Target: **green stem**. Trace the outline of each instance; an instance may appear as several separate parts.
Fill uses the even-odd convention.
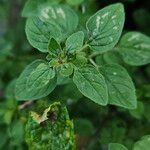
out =
[[[89,60],[91,64],[95,66],[97,69],[98,67],[98,66],[94,61],[94,60],[90,58]]]
[[[77,52],[80,52],[86,50],[89,46],[90,45],[86,44]]]
[[[96,52],[92,54],[89,56],[89,58],[93,58],[99,55],[103,54],[103,52]]]
[[[107,52],[110,52],[108,51],[104,52],[95,52],[90,55],[89,58],[93,58],[99,55],[103,54]],[[117,47],[115,47],[111,50],[109,51],[118,51],[120,49]]]

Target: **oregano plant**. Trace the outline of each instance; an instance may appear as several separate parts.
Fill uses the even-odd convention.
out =
[[[113,62],[105,65],[96,63],[95,58],[109,51],[118,51],[121,55],[124,61],[130,65],[134,65],[139,57],[145,59],[138,65],[149,63],[147,54],[149,54],[149,50],[145,49],[149,46],[149,38],[139,33],[128,33],[122,37],[120,43],[119,41],[123,28],[125,20],[124,6],[120,3],[113,4],[102,9],[97,12],[86,21],[86,30],[82,31],[78,29],[78,16],[70,7],[58,4],[49,4],[44,7],[41,6],[41,9],[37,10],[37,15],[33,15],[27,16],[25,31],[26,31],[27,38],[31,45],[41,52],[45,53],[45,60],[36,60],[25,68],[25,69],[17,80],[15,91],[17,100],[37,100],[50,94],[54,90],[57,85],[57,80],[58,76],[69,78],[71,78],[78,89],[83,95],[96,103],[100,105],[105,105],[110,104],[132,109],[136,108],[137,103],[136,100],[136,96],[134,84],[131,78],[125,68]],[[144,36],[145,40],[142,38],[143,41],[138,42],[138,37],[140,41],[140,36]],[[140,55],[140,51],[144,48],[145,52]],[[135,52],[138,56],[131,58]],[[139,51],[135,51],[137,47]],[[141,42],[143,47],[140,46]]]
[[[23,1],[17,0],[10,2],[3,0],[0,3],[0,16],[2,20],[0,24],[0,129],[0,149],[43,150],[130,150],[149,150],[150,142],[150,108],[149,110],[150,86],[149,82],[150,76],[150,37],[149,26],[150,14],[148,10],[149,6],[147,0],[140,2],[137,0],[121,0],[117,3],[113,3],[108,1],[84,0],[31,0]]]

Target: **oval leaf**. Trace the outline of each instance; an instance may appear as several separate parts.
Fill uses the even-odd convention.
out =
[[[60,72],[59,70],[60,75],[61,75],[65,77],[70,76],[73,72],[73,70],[74,68],[72,63],[67,63],[60,66]]]
[[[83,45],[84,39],[84,33],[82,31],[78,31],[80,32],[77,32],[71,35],[66,41],[66,50],[70,53],[72,53],[76,51],[81,49]]]
[[[52,92],[56,86],[56,79],[54,71],[49,67],[45,61],[40,60],[36,60],[25,68],[25,69],[17,80],[15,90],[15,94],[17,99],[20,100],[33,100],[41,98],[46,96]]]
[[[106,81],[107,86],[108,90],[108,97],[109,103],[115,105],[131,109],[135,109],[137,105],[135,90],[134,84],[133,84],[132,80],[125,69],[121,66],[116,64],[106,64],[100,68],[100,71],[103,75]]]
[[[124,61],[126,63],[130,65],[137,66],[144,65],[150,63],[150,38],[147,36],[141,33],[137,32],[127,32],[122,38],[119,44],[119,53],[121,54]]]
[[[62,41],[70,34],[75,30],[78,24],[78,18],[74,11],[70,8],[64,5],[49,5],[45,6],[45,4],[40,10],[40,11],[37,17],[32,17],[27,19],[26,28],[26,30],[27,38],[32,46],[43,52],[47,52],[48,50],[48,43],[51,37],[55,38],[58,42]]]
[[[122,4],[118,3],[119,4],[114,4],[104,8],[100,10],[88,20],[86,25],[87,27],[88,33],[90,37],[89,38],[89,44],[92,50],[97,51],[106,51],[112,49],[117,43],[119,39],[122,32],[123,27],[125,18],[124,9]]]
[[[104,78],[94,67],[90,66],[82,67],[77,69],[76,67],[73,78],[73,80],[79,90],[82,94],[90,99],[96,103],[100,104],[101,105],[106,105],[108,101],[107,88]]]

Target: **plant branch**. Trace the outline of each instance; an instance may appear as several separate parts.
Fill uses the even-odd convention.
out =
[[[33,103],[33,101],[28,101],[24,103],[20,105],[19,105],[18,109],[21,110],[26,108],[27,107],[32,105]]]

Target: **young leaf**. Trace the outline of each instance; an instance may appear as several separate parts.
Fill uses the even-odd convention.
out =
[[[57,79],[56,79],[54,70],[48,66],[48,65],[45,61],[41,60],[36,60],[26,67],[25,69],[17,80],[16,82],[15,93],[17,99],[20,100],[33,100],[41,98],[46,96],[52,92],[56,86]]]
[[[135,88],[131,78],[130,77],[127,72],[122,66],[115,64],[106,64],[100,68],[100,71],[103,75],[106,81],[107,86],[108,90],[108,98],[109,104],[111,104],[123,107],[130,109],[132,109],[136,108],[137,103],[136,99]]]
[[[62,41],[71,33],[75,30],[78,24],[78,18],[75,12],[70,8],[64,5],[48,5],[40,9],[40,11],[37,17],[32,17],[27,19],[26,28],[26,30],[27,38],[32,46],[36,48],[42,52],[47,52],[48,50],[48,43],[49,41],[52,37],[58,41]]]
[[[144,65],[150,63],[150,38],[147,36],[141,33],[137,32],[127,32],[122,38],[119,44],[119,53],[121,54],[124,61],[126,63],[130,65],[137,66]]]
[[[74,61],[73,62],[74,65],[77,66],[81,67],[82,66],[86,66],[84,65],[88,63],[87,53],[86,55],[86,53],[81,51],[81,52],[76,53],[76,56]]]
[[[66,107],[62,106],[60,103],[53,103],[44,111],[42,116],[34,112],[31,112],[26,125],[26,141],[28,145],[30,150],[36,149],[45,150],[47,149],[52,150],[75,150],[75,138],[73,128],[73,123],[69,118],[69,116]]]
[[[110,143],[109,146],[108,150],[128,150],[126,147],[121,144],[115,143]]]
[[[54,53],[54,54],[60,50],[61,50],[61,47],[59,43],[53,38],[51,38],[48,44],[48,49],[50,53]]]
[[[100,10],[88,20],[86,25],[87,27],[88,33],[90,37],[89,38],[89,44],[92,50],[97,51],[107,51],[113,48],[117,43],[119,39],[122,32],[123,27],[125,18],[124,9],[122,4],[118,3],[117,3],[104,8]]]
[[[65,77],[70,76],[73,72],[73,64],[69,63],[68,63],[61,65],[60,72],[59,73],[63,76]]]
[[[97,69],[91,66],[83,66],[85,67],[77,68],[76,68],[74,73],[73,80],[79,90],[82,94],[90,99],[96,103],[100,104],[101,105],[106,105],[108,101],[107,87],[103,76],[97,71]]]
[[[84,40],[84,33],[82,31],[78,31],[80,32],[77,32],[71,35],[66,41],[66,50],[70,52],[68,53],[73,53],[78,50],[82,48]]]

